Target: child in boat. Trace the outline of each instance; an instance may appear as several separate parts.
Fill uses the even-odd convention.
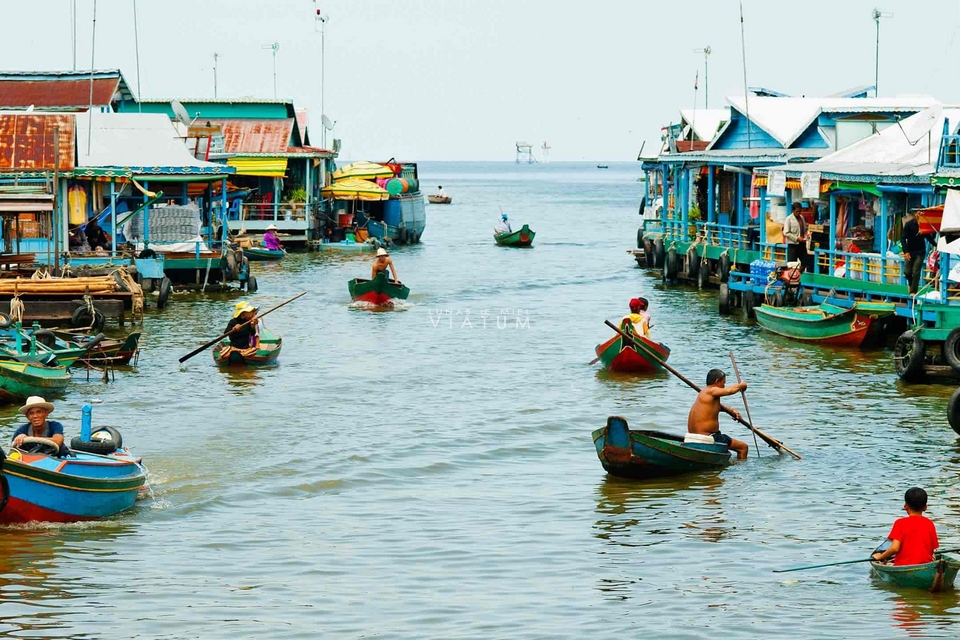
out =
[[[875,553],[871,556],[880,563],[894,555],[894,566],[922,564],[932,562],[934,555],[934,551],[939,547],[939,543],[934,523],[922,515],[927,506],[927,493],[921,488],[916,487],[906,490],[904,509],[908,515],[896,520],[888,537],[892,544],[882,553]]]
[[[623,319],[622,325],[629,323],[634,334],[648,338],[650,337],[649,326],[650,328],[650,320],[649,313],[647,313],[648,303],[646,298],[632,298],[629,303],[630,309],[630,314]],[[629,327],[623,327],[625,331]]]

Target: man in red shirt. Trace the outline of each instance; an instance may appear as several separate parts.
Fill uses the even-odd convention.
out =
[[[895,555],[894,566],[930,563],[939,544],[934,523],[921,514],[927,508],[927,494],[923,489],[915,487],[906,491],[904,508],[908,516],[896,520],[888,537],[892,542],[889,548],[881,553],[874,553],[872,557],[878,562],[882,562]]]

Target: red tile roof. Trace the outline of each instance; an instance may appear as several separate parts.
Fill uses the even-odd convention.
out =
[[[0,114],[0,170],[52,170],[54,166],[55,151],[54,144],[54,127],[59,125],[60,137],[59,169],[63,171],[74,170],[75,117],[71,114],[32,114]]]
[[[36,80],[4,79],[0,80],[0,106],[11,108],[25,108],[33,105],[39,108],[83,108],[90,104],[90,87],[91,83],[89,79],[72,79]],[[118,91],[119,78],[93,79],[93,105],[109,105]]]

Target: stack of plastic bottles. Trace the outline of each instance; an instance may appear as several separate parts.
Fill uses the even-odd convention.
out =
[[[771,274],[776,271],[777,263],[773,261],[759,259],[750,263],[750,276],[752,281],[756,284],[762,285],[767,283]]]

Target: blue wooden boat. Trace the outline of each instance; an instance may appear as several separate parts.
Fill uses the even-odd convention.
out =
[[[35,522],[70,522],[97,519],[114,515],[132,507],[146,480],[146,471],[139,458],[132,456],[126,449],[116,449],[119,439],[108,442],[90,439],[90,405],[84,405],[82,435],[71,442],[72,455],[64,458],[56,457],[56,446],[52,441],[42,438],[26,438],[22,449],[11,449],[0,465],[3,481],[0,487],[5,494],[0,500],[5,503],[0,511],[0,524]],[[89,451],[78,451],[79,446]]]
[[[609,416],[605,427],[597,430],[592,434],[598,456],[604,469],[613,476],[645,479],[699,471],[722,469],[730,463],[730,452],[726,445],[712,443],[684,442],[685,437],[652,430],[630,430],[625,417]]]
[[[247,247],[243,249],[243,255],[247,257],[249,261],[272,261],[281,260],[286,256],[286,252],[282,250],[271,250],[264,247]]]

